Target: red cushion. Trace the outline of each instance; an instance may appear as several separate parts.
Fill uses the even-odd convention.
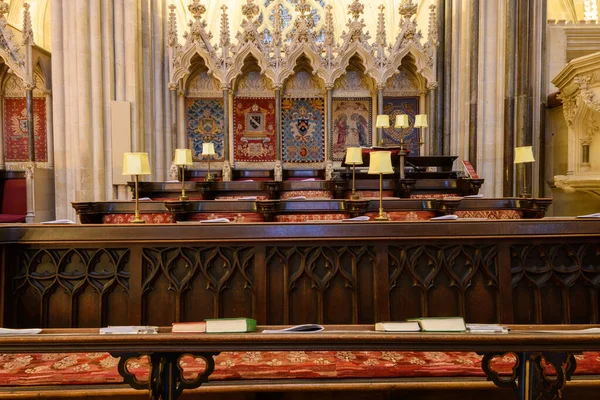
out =
[[[13,214],[0,214],[0,223],[24,223],[25,221],[26,215],[22,215],[18,214],[19,215]]]
[[[26,215],[27,211],[26,184],[25,179],[8,179],[4,181],[4,188],[2,202],[2,208],[1,210],[3,214]]]
[[[329,351],[272,351],[259,352],[224,352],[215,357],[215,371],[210,377],[211,381],[267,379],[354,378],[422,377],[482,377],[481,356],[471,352],[459,352]],[[119,383],[124,381],[117,371],[118,360],[107,353],[92,353],[16,354],[0,354],[0,386],[77,384],[81,385]],[[577,364],[576,375],[598,375],[600,371],[600,352],[586,352],[576,356]],[[187,356],[180,362],[189,380],[206,367],[202,360]],[[506,355],[492,360],[492,367],[502,375],[510,374],[515,362],[514,356]],[[129,370],[144,381],[148,375],[148,365],[146,356],[128,364]],[[552,371],[546,371],[552,376]]]

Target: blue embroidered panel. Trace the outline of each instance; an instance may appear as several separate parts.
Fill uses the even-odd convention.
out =
[[[206,161],[206,157],[201,156],[203,142],[213,142],[216,155],[211,159],[214,161],[222,161],[224,152],[224,135],[223,131],[224,115],[223,99],[211,99],[187,98],[187,135],[189,143],[189,147],[192,151],[194,161]]]
[[[283,162],[298,163],[323,162],[325,154],[324,149],[324,101],[320,98],[313,99],[284,99],[282,102],[282,158]]]

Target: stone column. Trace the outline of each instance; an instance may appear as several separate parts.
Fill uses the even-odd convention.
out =
[[[438,31],[440,34],[438,38],[439,44],[436,49],[436,79],[438,84],[437,88],[433,90],[433,95],[435,99],[434,105],[429,112],[434,113],[435,121],[434,128],[430,129],[430,136],[432,139],[430,143],[430,154],[435,155],[441,155],[443,152],[444,129],[445,119],[444,110],[445,88],[445,58],[446,36],[445,32],[446,12],[446,0],[437,0],[438,24]]]
[[[0,123],[0,170],[5,170],[5,136],[4,123]],[[0,89],[0,121],[5,121],[4,108],[4,91]]]
[[[504,150],[503,173],[503,197],[509,197],[514,196],[514,167],[513,163],[514,159],[514,135],[515,111],[514,107],[515,101],[515,69],[516,31],[517,15],[516,0],[507,0],[506,19],[505,69],[505,94],[504,117]]]
[[[477,170],[477,131],[478,109],[478,77],[479,70],[478,66],[479,62],[479,0],[470,0],[471,11],[470,18],[470,44],[469,55],[470,60],[469,83],[470,96],[469,107],[469,127],[468,148],[469,160]]]
[[[224,161],[229,161],[229,149],[230,139],[229,130],[230,132],[229,125],[229,87],[223,87],[223,109],[224,113],[223,124],[223,155]]]
[[[456,0],[445,0],[444,15],[444,28],[443,32],[444,50],[443,61],[444,59],[443,76],[443,109],[442,113],[443,117],[443,135],[442,142],[443,146],[441,150],[443,155],[450,155],[451,135],[450,137],[452,118],[451,112],[452,96],[452,69],[453,43],[452,39],[453,17],[453,2]]]
[[[277,160],[282,160],[282,137],[281,132],[282,132],[281,109],[281,87],[275,87],[275,99],[276,105],[275,103],[276,121],[276,132],[277,154]]]
[[[332,132],[332,101],[333,85],[327,85],[326,90],[326,103],[325,107],[326,113],[326,133],[325,137],[326,145],[326,161],[330,161],[332,158],[332,145],[333,141]],[[372,136],[372,129],[370,133]]]
[[[25,84],[26,92],[26,101],[27,119],[28,141],[28,160],[34,163],[35,159],[35,145],[33,109],[33,92],[34,84],[26,82]]]
[[[177,91],[177,135],[176,148],[187,148],[186,137],[185,99],[185,90],[180,87]]]
[[[52,91],[49,89],[44,89],[45,100],[46,118],[47,144],[47,160],[49,168],[54,168],[54,142],[53,123],[52,100]],[[3,132],[3,128],[0,128],[0,132]]]
[[[384,102],[384,90],[385,86],[382,85],[377,87],[377,112],[378,116],[383,114]],[[376,143],[373,144],[375,145],[383,145],[383,128],[378,128],[377,131],[377,139]],[[390,123],[393,127],[394,122],[395,121],[390,121]]]

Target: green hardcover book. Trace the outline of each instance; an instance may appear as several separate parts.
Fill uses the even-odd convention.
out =
[[[466,331],[466,326],[463,317],[425,317],[423,318],[419,318],[407,319],[407,321],[414,321],[418,322],[421,327],[421,330],[425,332],[461,332]]]
[[[206,319],[206,333],[228,333],[251,332],[256,331],[257,322],[253,319],[249,318],[221,318],[219,319]]]

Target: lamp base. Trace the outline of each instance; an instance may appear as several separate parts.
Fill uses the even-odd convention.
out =
[[[350,197],[351,200],[360,200],[360,196],[357,194],[352,194]]]
[[[383,216],[378,216],[373,219],[376,221],[388,221],[389,219],[387,217]]]
[[[215,179],[215,175],[211,173],[207,173],[207,175],[205,177],[205,181],[214,181]]]
[[[532,194],[531,193],[523,192],[520,194],[521,199],[522,198],[531,198],[532,196]]]
[[[188,201],[189,199],[189,197],[184,195],[180,196],[179,195],[179,200],[182,201]]]
[[[145,220],[141,219],[137,219],[137,218],[133,220],[130,222],[133,224],[145,224]]]

